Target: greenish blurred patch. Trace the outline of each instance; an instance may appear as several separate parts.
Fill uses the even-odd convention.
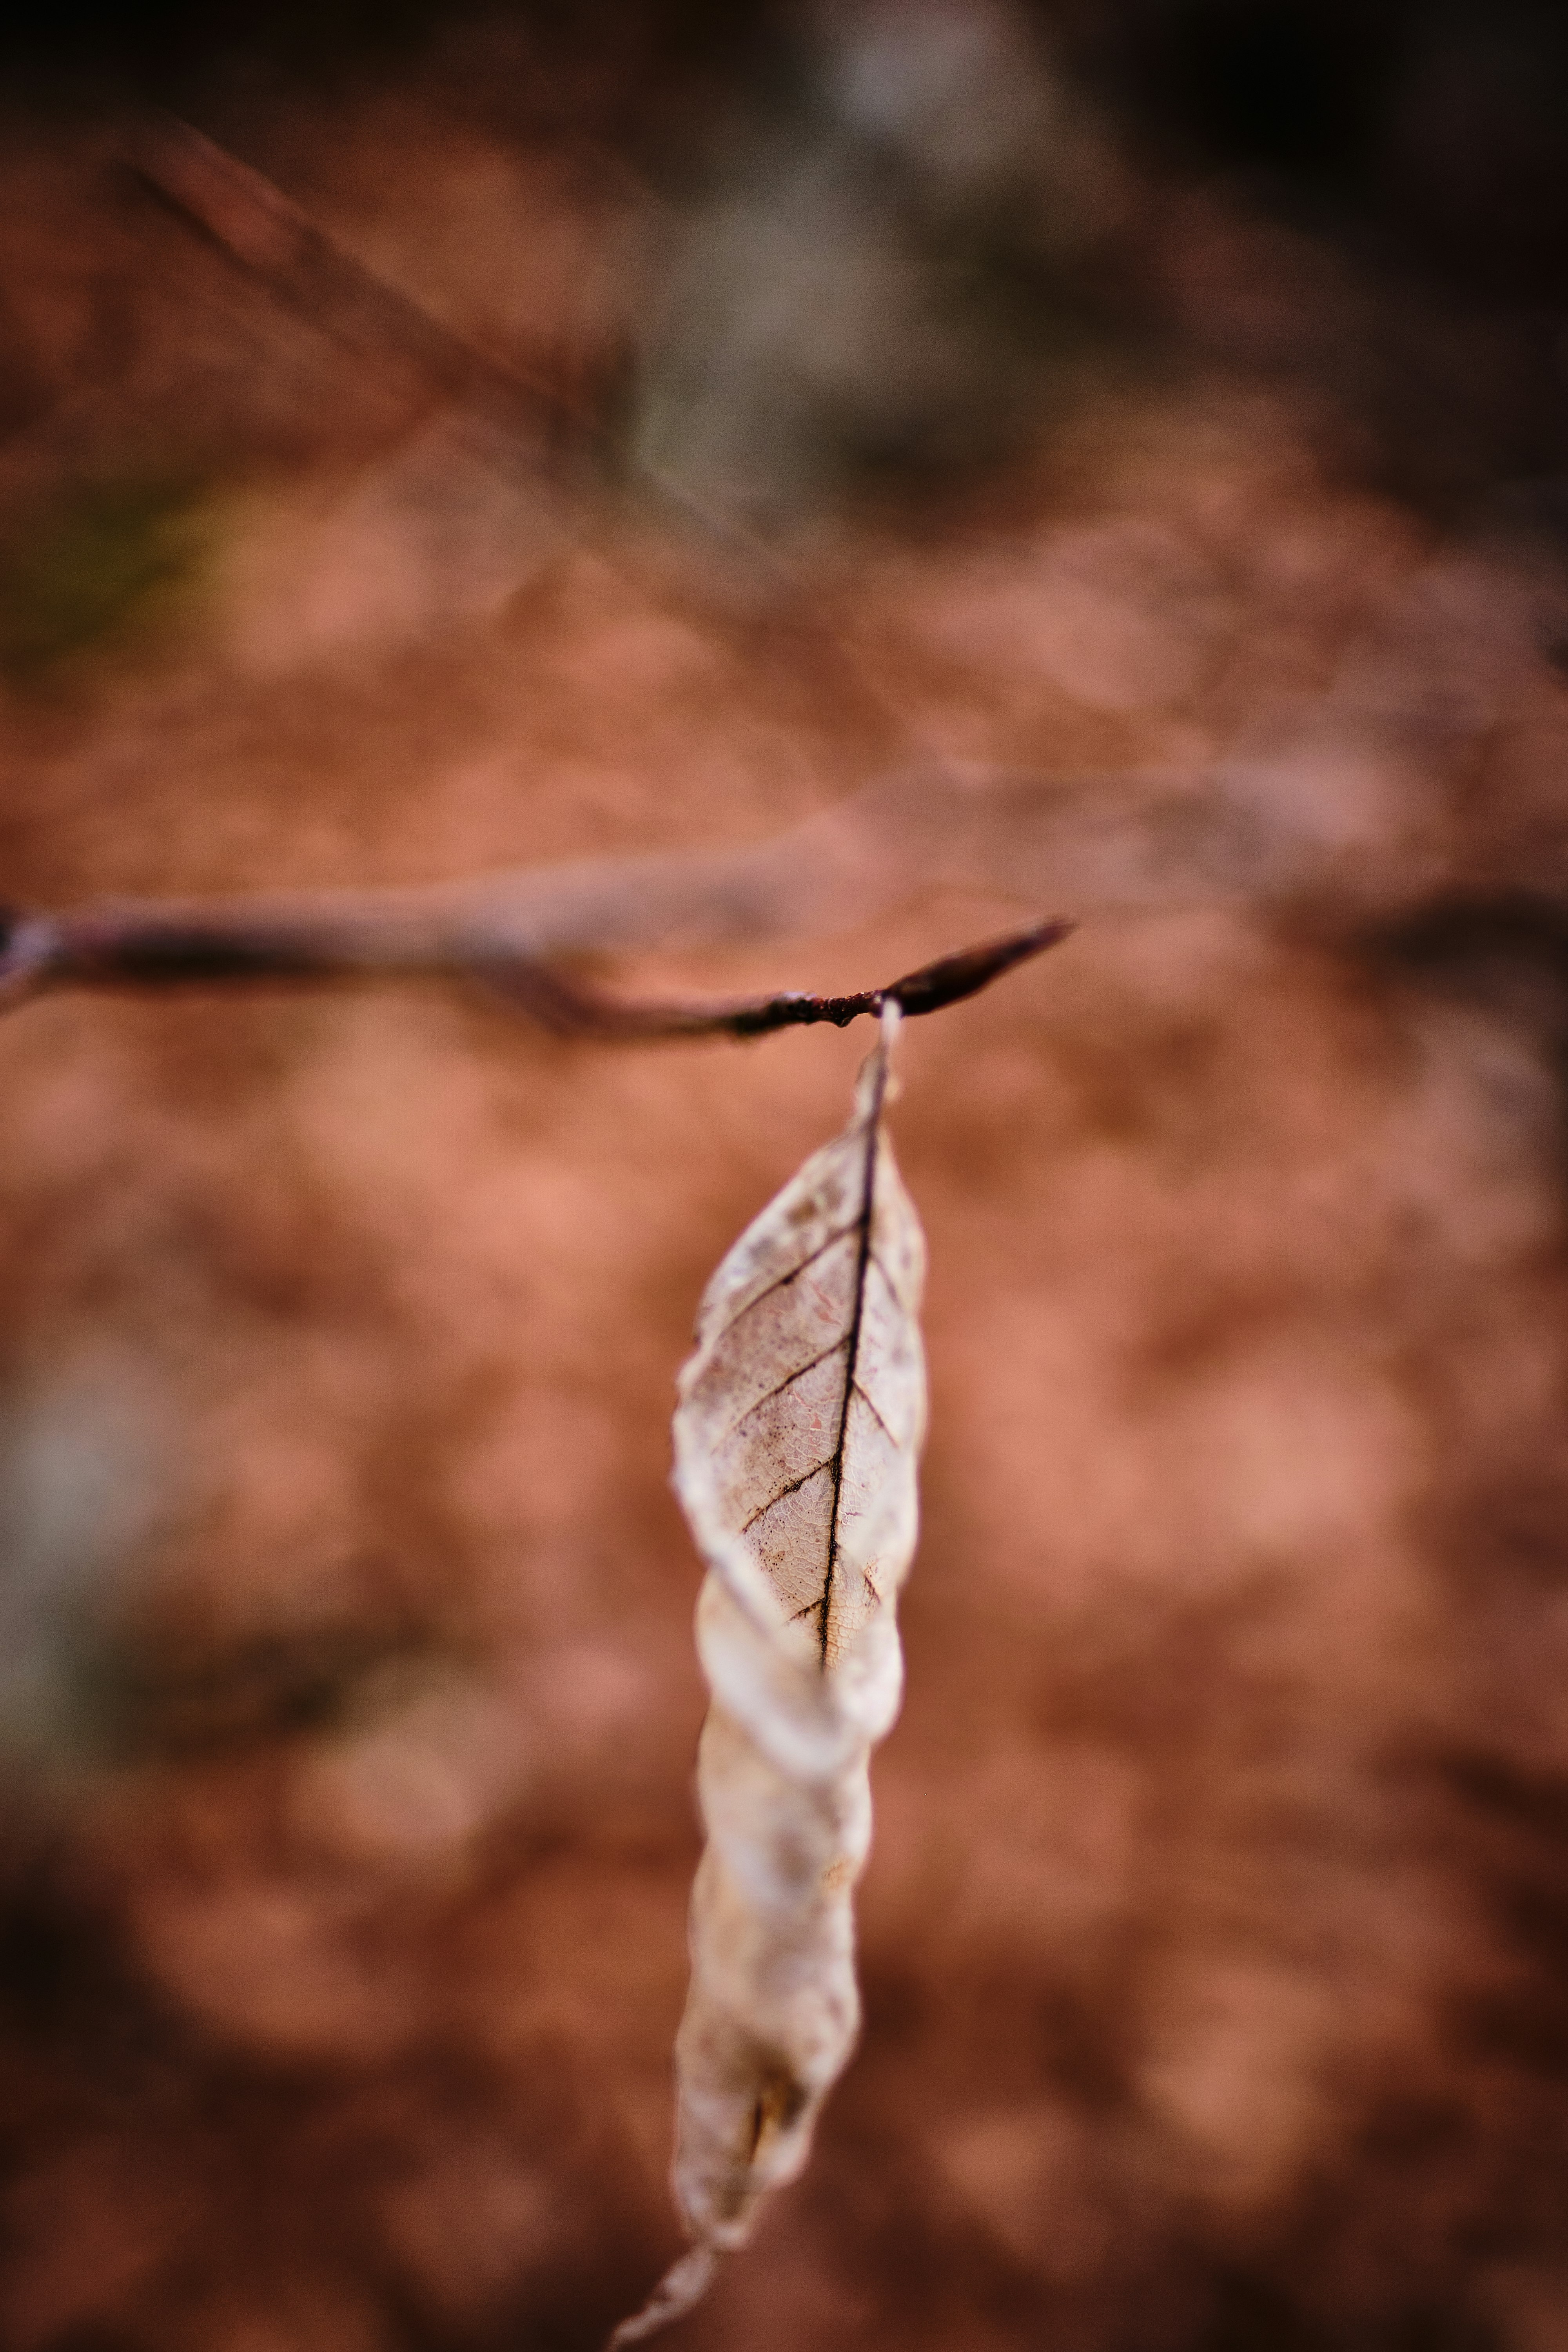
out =
[[[211,535],[210,512],[193,481],[158,478],[120,479],[77,486],[20,519],[0,537],[0,674],[15,687],[47,687],[81,656],[113,650],[148,649],[178,623],[204,562]]]
[[[0,1396],[0,1768],[58,1773],[74,1769],[105,1746],[101,1659],[117,1636],[158,1506],[168,1441],[136,1368],[106,1360],[61,1365],[37,1383]]]

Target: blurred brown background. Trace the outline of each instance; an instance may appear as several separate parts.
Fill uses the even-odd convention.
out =
[[[516,864],[761,843],[889,772],[912,779],[853,903],[819,936],[761,898],[744,946],[692,931],[612,973],[646,988],[860,987],[1040,908],[1085,917],[1068,947],[907,1036],[896,1138],[930,1235],[933,1417],[903,1720],[877,1764],[878,1841],[862,1902],[867,2032],[800,2183],[683,2332],[689,2345],[989,2352],[1558,2352],[1568,2344],[1564,1064],[1568,1015],[1563,558],[1568,523],[1568,39],[1555,10],[1191,0],[685,7],[92,11],[68,3],[7,43],[0,165],[0,894],[12,902],[432,881]],[[677,2242],[665,2187],[700,1694],[688,1633],[699,1571],[666,1484],[671,1386],[710,1265],[846,1108],[860,1034],[640,1049],[552,1043],[480,994],[395,986],[47,999],[0,1025],[0,1769],[1,2342],[9,2352],[572,2352],[635,2305]]]

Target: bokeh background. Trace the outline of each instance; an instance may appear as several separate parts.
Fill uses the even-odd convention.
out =
[[[1279,0],[845,0],[841,6],[85,8],[68,1],[5,36],[0,122],[0,897],[39,908],[129,895],[421,883],[563,859],[745,848],[900,777],[829,924],[784,891],[603,970],[627,988],[860,987],[1039,909],[1084,918],[1068,946],[906,1037],[896,1139],[930,1234],[932,1420],[903,1719],[877,1763],[878,1835],[862,1905],[867,2030],[814,2157],[680,2341],[819,2352],[1560,2352],[1568,2342],[1568,1467],[1567,1040],[1568,33],[1552,7]],[[710,1266],[847,1106],[858,1034],[648,1048],[555,1042],[479,992],[395,986],[50,997],[0,1024],[0,2343],[39,2352],[576,2352],[637,2302],[679,2241],[665,2187],[701,1697],[688,1632],[699,1570],[666,1484],[671,1388]]]

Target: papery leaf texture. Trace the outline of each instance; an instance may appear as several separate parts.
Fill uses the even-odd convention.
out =
[[[679,2096],[674,2187],[693,2245],[613,2343],[630,2344],[678,2316],[704,2292],[718,2257],[744,2242],[763,2197],[803,2168],[821,2102],[847,2063],[858,2026],[852,1896],[870,1844],[869,1753],[897,1715],[903,1680],[895,1609],[918,1533],[917,1462],[925,1427],[925,1377],[918,1319],[924,1269],[923,1238],[882,1123],[899,1011],[889,1005],[846,1131],[812,1156],[728,1253],[701,1300],[694,1353],[682,1372],[675,1423],[675,1486],[708,1570],[698,1607],[698,1644],[711,1698],[699,1748],[698,1791],[707,1840],[691,1898],[691,1985],[675,2050]]]

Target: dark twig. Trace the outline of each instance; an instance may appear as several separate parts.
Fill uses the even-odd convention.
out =
[[[879,1015],[889,1001],[911,1017],[935,1012],[978,992],[1004,972],[1065,939],[1075,927],[1068,919],[1052,918],[993,941],[942,957],[884,986],[838,997],[786,991],[769,997],[711,1005],[642,1003],[605,996],[544,966],[530,965],[500,979],[503,989],[554,1034],[627,1040],[718,1035],[748,1038],[791,1027],[826,1024],[842,1028],[865,1014]]]
[[[784,1028],[828,1024],[841,1027],[893,1002],[912,1017],[936,1011],[979,992],[1007,970],[1061,940],[1074,927],[1068,919],[1051,918],[993,941],[942,958],[881,987],[837,997],[795,992],[717,1004],[641,1002],[604,993],[542,958],[456,926],[384,923],[378,929],[286,916],[247,921],[131,906],[73,916],[0,916],[0,1011],[63,987],[150,989],[268,981],[329,981],[359,975],[424,976],[484,982],[556,1035],[627,1041],[715,1035],[748,1038]]]

